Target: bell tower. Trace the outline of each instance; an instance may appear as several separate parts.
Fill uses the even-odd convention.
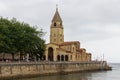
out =
[[[59,45],[60,44],[64,42],[64,29],[62,24],[62,20],[59,14],[58,9],[57,7],[56,10],[56,11],[53,18],[51,22],[53,23],[51,23],[50,32],[50,43],[54,43]]]

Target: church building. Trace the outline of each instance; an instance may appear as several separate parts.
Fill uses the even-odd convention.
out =
[[[45,54],[47,62],[48,61],[91,61],[91,53],[87,53],[85,48],[81,48],[80,46],[80,42],[78,41],[64,41],[64,30],[63,23],[58,11],[58,8],[56,8],[56,11],[53,18],[51,22],[50,31],[50,41],[47,45],[46,43],[46,49]]]

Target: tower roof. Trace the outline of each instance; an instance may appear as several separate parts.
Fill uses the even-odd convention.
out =
[[[52,22],[54,22],[58,21],[62,22],[62,20],[59,14],[58,9],[57,7],[56,10],[56,11],[52,20]]]

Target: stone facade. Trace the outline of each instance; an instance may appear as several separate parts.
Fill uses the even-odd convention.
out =
[[[45,52],[46,60],[49,61],[91,61],[91,53],[87,53],[86,50],[86,49],[80,47],[80,42],[78,41],[71,41],[67,42],[69,41],[64,41],[64,28],[62,22],[62,20],[59,14],[58,10],[57,8],[54,16],[55,17],[53,17],[50,29],[50,44],[49,42],[46,46],[46,50]]]

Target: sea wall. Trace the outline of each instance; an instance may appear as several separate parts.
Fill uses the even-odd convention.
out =
[[[25,77],[30,77],[38,75],[40,75],[38,76],[47,74],[60,73],[73,72],[88,71],[98,70],[102,70],[107,66],[106,62],[98,62],[94,61],[96,62],[31,62],[27,63],[23,62],[19,63],[0,63],[0,80],[3,78],[20,77],[18,78]]]

